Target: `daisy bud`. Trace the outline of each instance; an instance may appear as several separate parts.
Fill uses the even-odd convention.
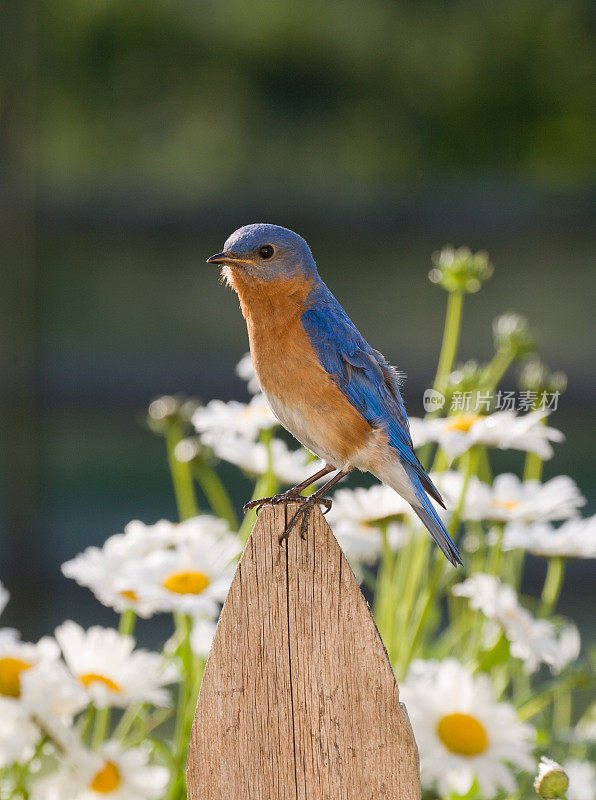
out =
[[[456,249],[450,246],[446,246],[440,251],[433,254],[432,258],[433,268],[429,273],[429,280],[440,285],[449,292],[475,293],[479,290],[484,282],[490,278],[493,272],[493,267],[486,252],[480,251],[474,254],[469,248],[463,247]]]
[[[563,768],[556,762],[543,756],[540,761],[538,774],[535,779],[534,784],[535,791],[546,800],[555,800],[558,798],[564,798],[569,785],[569,779]]]
[[[189,437],[179,441],[174,450],[174,456],[179,462],[186,463],[191,462],[200,455],[202,450],[200,442],[197,437]]]
[[[150,420],[157,422],[176,416],[179,412],[179,404],[176,398],[166,395],[156,399],[150,403],[148,411]]]
[[[513,313],[506,313],[497,318],[493,322],[493,335],[495,350],[502,352],[510,352],[515,358],[532,351],[535,346],[535,342],[528,321],[520,315]]]
[[[536,396],[540,396],[544,393],[550,394],[559,393],[563,393],[567,387],[567,376],[563,371],[551,372],[546,364],[536,357],[530,357],[522,366],[519,375],[519,385],[522,390],[535,392]]]
[[[477,388],[480,383],[482,372],[482,368],[476,360],[469,360],[464,363],[456,365],[456,367],[450,374],[448,380],[448,391],[469,391]]]

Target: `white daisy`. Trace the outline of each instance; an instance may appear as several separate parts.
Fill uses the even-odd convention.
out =
[[[256,440],[261,431],[278,426],[279,422],[272,412],[263,395],[257,393],[248,404],[236,401],[224,402],[217,399],[210,401],[206,406],[197,408],[192,417],[192,422],[197,432],[201,435],[210,434],[205,442],[212,443],[213,436],[224,435],[231,433],[245,437],[252,441]]]
[[[66,800],[71,797],[80,800],[98,800],[103,797],[112,800],[153,800],[162,797],[169,781],[169,772],[166,767],[149,765],[146,750],[139,748],[132,748],[124,751],[116,741],[107,741],[98,752],[89,751],[81,746],[74,748],[66,761],[62,763],[57,771],[36,781],[31,788],[31,800]]]
[[[27,709],[16,703],[9,702],[4,698],[0,696],[0,768],[4,767],[16,762],[20,763],[28,761],[33,755],[41,734],[39,728],[31,719]]]
[[[143,558],[150,553],[173,549],[177,545],[197,541],[205,537],[211,542],[216,539],[237,541],[230,533],[227,522],[210,515],[200,515],[180,523],[173,523],[163,519],[154,525],[147,525],[135,520],[126,526],[124,534],[114,535],[105,542],[103,548],[90,547],[73,559],[62,565],[62,571],[66,577],[76,580],[78,584],[91,589],[99,601],[120,613],[129,609],[143,617],[150,617],[155,611],[154,604],[146,602],[134,589],[134,577]]]
[[[340,546],[356,575],[361,578],[362,573],[361,566],[374,564],[381,554],[382,546],[382,533],[380,528],[373,524],[368,524],[347,518],[341,518],[332,523],[332,530]],[[387,525],[387,537],[389,546],[393,550],[399,550],[414,533],[400,522],[390,521]]]
[[[468,598],[471,608],[481,611],[487,619],[497,623],[510,643],[510,651],[513,656],[522,660],[526,671],[531,674],[543,663],[547,664],[553,672],[560,672],[567,664],[578,656],[580,644],[577,629],[568,625],[563,628],[559,637],[552,621],[537,619],[528,611],[519,604],[517,594],[514,588],[501,582],[496,576],[482,573],[477,573],[463,582],[454,586],[451,591],[454,595]],[[487,642],[488,647],[495,642],[494,640]]]
[[[8,591],[0,581],[0,614],[2,613],[8,602],[10,596]]]
[[[114,534],[104,542],[103,549],[109,554],[119,558],[142,557],[151,552],[175,545],[176,537],[176,524],[168,520],[160,520],[154,524],[148,525],[138,520],[133,520],[125,526],[123,533]]]
[[[49,637],[44,637],[36,644],[20,642],[18,633],[11,629],[2,629],[0,633],[0,697],[15,702],[21,697],[21,677],[25,672],[42,663],[57,660],[59,656],[59,650],[55,641]]]
[[[559,431],[541,424],[541,420],[549,416],[547,411],[535,411],[519,416],[513,411],[501,411],[485,416],[469,413],[464,413],[447,417],[424,420],[417,418],[410,418],[410,426],[413,440],[416,448],[430,441],[438,442],[450,459],[455,459],[475,444],[481,444],[502,449],[513,449],[534,452],[543,459],[550,459],[554,453],[550,442],[562,442],[565,436]]]
[[[579,630],[573,621],[566,620],[556,625],[555,627],[558,634],[558,641],[552,657],[551,671],[556,674],[560,673],[564,668],[573,662],[579,657],[581,649],[581,639]]]
[[[596,558],[596,515],[583,519],[572,519],[555,528],[550,524],[541,521],[529,526],[511,522],[505,528],[502,545],[504,550],[512,550],[521,549],[542,557],[589,558]]]
[[[161,520],[151,526],[135,519],[126,525],[123,534],[117,534],[108,538],[104,544],[104,549],[110,553],[121,557],[144,556],[152,552],[199,540],[203,537],[219,537],[224,538],[229,535],[230,531],[227,521],[208,514],[201,514],[179,523],[175,523],[167,520]]]
[[[260,387],[254,371],[254,369],[250,352],[247,352],[240,360],[236,366],[235,371],[238,376],[247,383],[247,389],[252,394],[256,394],[260,391]]]
[[[72,621],[66,621],[56,631],[56,636],[69,669],[86,691],[89,698],[97,707],[125,707],[134,702],[150,702],[156,705],[167,705],[170,701],[170,693],[163,687],[177,680],[177,673],[173,664],[165,662],[161,654],[139,649],[134,651],[135,641],[131,636],[123,636],[113,629],[95,626],[86,631]]]
[[[150,617],[153,612],[151,605],[145,604],[132,587],[132,579],[128,576],[134,559],[110,552],[110,548],[89,547],[82,553],[62,565],[62,571],[65,576],[73,579],[80,585],[89,588],[103,605],[113,608],[116,612],[121,613],[127,610],[131,610],[142,617]]]
[[[40,722],[45,730],[51,732],[58,741],[62,741],[65,733],[72,724],[74,716],[89,704],[89,695],[79,681],[72,675],[61,661],[50,661],[41,663],[21,675],[21,702],[23,706],[35,720]]]
[[[191,647],[195,655],[204,660],[208,659],[217,626],[217,621],[209,618],[202,618],[200,617],[193,620],[190,638]]]
[[[266,445],[259,442],[252,442],[245,438],[232,434],[228,434],[224,436],[214,436],[210,434],[205,434],[206,439],[218,457],[239,467],[243,470],[253,475],[263,475],[269,470],[269,453]],[[270,445],[272,470],[276,478],[284,485],[294,485],[299,483],[322,468],[323,464],[320,460],[312,461],[306,450],[302,448],[290,452],[285,442],[279,439],[273,439]]]
[[[132,564],[130,569],[131,587],[142,604],[153,613],[158,612],[180,611],[194,615],[217,616],[219,604],[225,599],[236,568],[236,559],[241,549],[238,539],[231,536],[224,538],[212,536],[204,536],[198,540],[184,543],[171,550],[154,551],[142,560]]]
[[[562,765],[569,779],[569,787],[567,793],[568,800],[594,800],[596,797],[596,765],[592,763],[579,761],[571,758]]]
[[[365,524],[391,520],[411,519],[415,516],[409,503],[391,488],[383,484],[374,484],[370,488],[338,489],[333,496],[333,505],[327,516],[330,523],[347,519]]]
[[[333,505],[327,516],[336,537],[349,562],[358,574],[360,564],[373,564],[381,552],[382,542],[381,525],[387,524],[387,537],[389,545],[394,551],[400,549],[411,536],[413,530],[419,532],[419,525],[410,505],[390,487],[382,484],[377,484],[368,488],[340,489],[333,494]],[[408,522],[410,529],[403,525],[404,521]]]
[[[586,501],[573,480],[567,476],[558,476],[543,484],[535,480],[521,481],[515,474],[506,473],[497,476],[491,486],[472,477],[469,482],[465,498],[463,517],[469,520],[518,521],[526,523],[541,521],[566,519],[576,515],[579,507],[585,505]]]
[[[363,524],[351,519],[340,519],[331,523],[333,532],[342,550],[356,574],[361,578],[361,571],[360,566],[364,564],[369,565],[374,564],[378,558],[381,551],[382,543],[381,531],[378,527]]]
[[[462,665],[453,658],[442,662],[417,660],[411,664],[407,677],[400,687],[400,694],[410,716],[421,758],[421,776],[424,787],[437,787],[441,795],[457,794],[466,795],[476,778],[483,796],[491,800],[501,788],[510,793],[516,789],[516,783],[509,764],[531,771],[534,766],[531,741],[535,732],[531,726],[519,722],[513,707],[507,703],[495,701],[489,678],[485,675],[474,676]]]

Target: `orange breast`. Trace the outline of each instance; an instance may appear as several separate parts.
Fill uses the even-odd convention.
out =
[[[263,283],[248,280],[237,270],[231,270],[227,278],[239,296],[243,314],[246,320],[252,357],[256,373],[264,392],[271,401],[277,400],[299,417],[308,434],[302,436],[288,424],[284,423],[297,437],[321,456],[323,451],[333,454],[333,459],[339,463],[349,462],[352,455],[367,444],[373,432],[371,427],[361,415],[349,402],[321,365],[304,329],[300,318],[306,307],[305,303],[312,286],[312,280],[301,278]],[[321,445],[317,450],[316,443]]]

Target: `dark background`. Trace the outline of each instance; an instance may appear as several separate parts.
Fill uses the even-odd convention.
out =
[[[489,250],[496,273],[481,293],[466,300],[461,356],[487,358],[491,352],[490,321],[503,310],[527,314],[549,366],[567,371],[570,386],[552,423],[568,434],[545,476],[568,473],[576,479],[596,511],[591,435],[594,428],[594,264],[596,189],[596,82],[595,5],[587,0],[407,1],[121,0],[23,0],[2,3],[1,146],[2,307],[0,317],[1,486],[0,577],[13,594],[2,623],[19,625],[29,638],[49,631],[65,616],[111,623],[114,615],[60,575],[59,565],[91,542],[99,544],[134,517],[149,522],[175,515],[162,444],[142,424],[147,403],[160,392],[240,399],[245,391],[232,368],[248,346],[236,299],[218,283],[217,271],[203,262],[242,223],[268,221],[294,228],[309,240],[324,277],[366,336],[409,376],[405,394],[410,413],[421,414],[421,393],[433,377],[443,323],[445,294],[426,280],[432,252],[447,243]],[[581,619],[588,614],[594,561],[577,564],[560,608]],[[238,506],[249,485],[228,468]],[[534,564],[528,586],[536,590],[544,565]],[[498,466],[520,468],[520,454],[508,454]]]

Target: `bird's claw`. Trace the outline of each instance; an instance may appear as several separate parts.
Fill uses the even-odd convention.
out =
[[[306,498],[299,494],[286,492],[275,496],[258,499],[250,501],[243,506],[243,512],[245,513],[252,509],[256,509],[258,514],[263,505],[278,505],[283,503],[296,502],[305,502]]]
[[[315,504],[321,505],[325,509],[323,513],[325,514],[332,508],[332,500],[329,498],[316,498],[309,497],[305,501],[295,513],[287,525],[284,531],[279,538],[279,544],[281,545],[283,541],[288,539],[289,534],[296,522],[299,516],[301,517],[299,531],[301,539],[306,540],[307,529],[308,525],[308,518]]]

